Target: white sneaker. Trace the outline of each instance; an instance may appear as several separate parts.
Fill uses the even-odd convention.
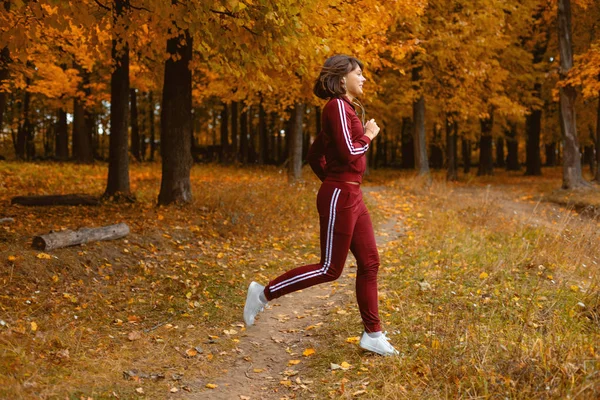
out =
[[[359,346],[364,349],[385,356],[399,355],[399,353],[389,342],[387,337],[385,333],[383,333],[378,338],[372,338],[364,331],[359,344]]]
[[[264,286],[261,285],[255,282],[251,282],[249,286],[246,300],[244,310],[244,320],[247,326],[253,325],[257,314],[264,309],[264,306],[268,303],[263,303],[260,298],[260,293],[264,290]]]

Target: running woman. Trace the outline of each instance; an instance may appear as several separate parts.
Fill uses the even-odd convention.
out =
[[[327,59],[313,88],[314,95],[328,100],[322,111],[322,130],[309,149],[308,160],[312,169],[322,182],[317,198],[317,205],[320,221],[321,258],[319,263],[297,267],[270,281],[266,287],[254,282],[249,285],[244,311],[244,319],[247,326],[253,325],[256,316],[268,302],[287,294],[319,284],[336,280],[341,274],[350,249],[357,261],[356,295],[364,329],[359,345],[363,349],[383,355],[397,355],[398,351],[391,345],[382,330],[378,309],[377,275],[380,262],[371,219],[363,200],[360,186],[366,166],[366,153],[372,140],[378,135],[380,129],[373,119],[364,124],[364,110],[356,98],[363,94],[363,85],[366,79],[363,75],[363,64],[356,58],[344,55],[336,55]],[[361,119],[357,114],[355,105],[361,109]]]

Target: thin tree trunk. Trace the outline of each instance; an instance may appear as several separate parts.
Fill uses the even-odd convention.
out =
[[[458,181],[457,152],[457,122],[452,120],[448,114],[446,117],[446,138],[447,148],[446,146],[447,154],[447,172],[446,179],[449,181]]]
[[[402,117],[401,140],[401,164],[402,168],[411,169],[415,169],[415,148],[412,122],[409,117]]]
[[[546,162],[545,165],[548,166],[557,166],[558,164],[556,150],[557,152],[557,144],[556,142],[552,142],[550,143],[545,145]]]
[[[268,138],[266,118],[266,113],[263,106],[261,97],[261,101],[259,105],[259,120],[258,124],[259,138],[259,145],[258,164],[263,165],[268,162]]]
[[[32,125],[30,119],[30,103],[31,95],[26,89],[24,93],[23,102],[23,122],[19,126],[17,134],[17,138],[16,147],[17,151],[16,155],[18,159],[24,160],[30,158],[31,155],[29,150],[30,144],[32,141]],[[31,79],[27,79],[27,85],[28,87]]]
[[[128,133],[129,123],[128,119],[129,109],[129,91],[130,87],[129,76],[129,47],[124,38],[114,37],[112,41],[112,57],[114,65],[114,69],[111,75],[111,115],[110,119],[111,129],[109,141],[109,154],[107,186],[104,195],[106,197],[119,196],[130,196],[130,190],[128,148]],[[125,14],[129,9],[129,0],[114,0],[113,20],[116,25],[121,24]]]
[[[506,162],[504,150],[504,137],[501,136],[496,139],[496,166],[499,168],[505,168],[506,164]]]
[[[163,205],[174,203],[189,203],[192,199],[190,173],[193,162],[191,151],[192,127],[192,73],[189,66],[192,56],[193,43],[189,31],[185,30],[182,34],[167,41],[167,51],[171,56],[165,63],[165,72],[161,118],[161,140],[162,174],[161,187],[157,203]]]
[[[462,145],[463,171],[466,175],[470,172],[471,166],[471,140],[463,138],[462,141]]]
[[[296,103],[293,110],[290,125],[291,128],[289,133],[286,137],[288,142],[288,182],[296,182],[302,178],[302,121],[304,114],[305,105],[302,103]]]
[[[494,175],[493,152],[493,140],[492,136],[493,120],[493,115],[490,115],[490,117],[485,119],[480,119],[481,128],[480,149],[478,176],[489,175]]]
[[[228,140],[229,132],[229,107],[226,103],[222,103],[223,108],[220,115],[220,122],[221,144],[221,163],[225,163],[227,162],[229,146],[229,138]]]
[[[413,102],[413,137],[415,149],[414,153],[415,157],[416,168],[420,176],[426,175],[430,175],[426,141],[425,122],[425,103],[424,96],[422,94],[417,100]],[[414,85],[418,85],[420,78],[420,71],[421,67],[415,67],[412,71],[412,80]]]
[[[563,137],[563,178],[562,189],[573,189],[589,185],[584,180],[582,176],[581,163],[579,145],[577,134],[576,121],[575,102],[577,94],[576,90],[571,84],[559,88],[560,110],[560,120],[561,130]],[[559,42],[560,62],[560,66],[559,71],[561,79],[565,79],[573,64],[571,37],[571,13],[570,0],[558,0],[558,9]]]
[[[508,128],[505,132],[507,148],[506,167],[507,171],[517,171],[521,168],[518,157],[518,142],[516,129],[516,124],[510,123]]]
[[[74,99],[73,114],[73,158],[79,163],[93,163],[93,150],[91,136],[90,117],[87,115],[83,101],[77,98]]]
[[[526,168],[525,175],[532,176],[538,176],[542,175],[541,167],[540,146],[541,125],[542,113],[542,109],[531,109],[529,114],[526,117]],[[534,95],[539,98],[541,98],[541,89],[542,85],[540,83],[536,83],[534,89]]]
[[[233,163],[236,163],[239,159],[239,139],[238,110],[238,102],[233,101],[231,105],[231,152],[230,156]]]
[[[55,155],[58,160],[63,161],[67,160],[69,156],[68,139],[68,132],[67,115],[66,111],[62,108],[60,108],[57,113],[57,120],[55,130]]]
[[[595,167],[595,171],[593,181],[599,183],[600,183],[600,97],[598,98],[597,115],[596,126],[595,149],[596,160]],[[600,80],[600,75],[599,78]]]
[[[141,152],[141,145],[139,124],[138,117],[137,94],[137,90],[132,88],[130,91],[130,105],[131,127],[131,152],[135,159],[140,163],[142,159]]]
[[[248,121],[249,111],[247,110],[243,110],[240,116],[240,160],[242,164],[248,164],[249,150],[248,131],[249,133],[248,125]]]
[[[155,106],[153,94],[151,90],[148,97],[149,105],[149,119],[150,141],[150,154],[149,158],[151,162],[154,161],[155,154],[156,150],[156,133],[155,110]]]

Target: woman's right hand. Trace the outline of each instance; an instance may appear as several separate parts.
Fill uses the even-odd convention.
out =
[[[367,136],[372,140],[377,136],[380,130],[379,126],[377,124],[374,119],[370,119],[365,125],[365,135]]]

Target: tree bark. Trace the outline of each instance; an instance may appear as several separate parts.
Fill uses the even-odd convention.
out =
[[[229,107],[226,103],[222,103],[223,108],[220,115],[220,122],[221,144],[221,163],[226,163],[227,161],[229,150],[229,138],[228,140],[229,132],[229,126],[228,122],[229,118]]]
[[[504,137],[499,136],[496,140],[496,166],[500,168],[505,168],[506,164],[506,162],[504,150]]]
[[[240,116],[240,160],[242,164],[247,164],[249,159],[249,139],[248,141],[249,127],[248,121],[249,111],[247,110],[243,110]]]
[[[302,149],[303,127],[303,119],[305,107],[304,103],[296,103],[291,116],[292,121],[290,125],[291,127],[288,138],[288,179],[289,182],[295,182],[301,179],[302,171]]]
[[[516,124],[511,123],[509,127],[505,132],[507,148],[506,167],[507,171],[517,171],[521,168],[518,157],[518,142],[516,129]]]
[[[413,130],[413,126],[410,117],[402,117],[401,144],[401,164],[402,168],[411,169],[415,169],[415,148]]]
[[[526,117],[526,168],[525,175],[532,176],[542,176],[541,166],[540,145],[541,124],[542,114],[542,109],[530,109],[530,113]],[[539,98],[541,98],[541,84],[536,82],[534,89],[534,95]]]
[[[64,247],[78,245],[94,241],[111,240],[118,239],[128,235],[130,231],[128,226],[123,223],[96,228],[83,228],[76,231],[69,230],[57,232],[52,232],[48,234],[33,237],[32,247],[41,250],[51,250]]]
[[[66,111],[62,108],[60,108],[57,113],[57,120],[55,130],[55,155],[58,160],[63,161],[67,160],[69,156],[68,139],[68,132],[67,115]]]
[[[595,170],[593,181],[599,183],[600,183],[600,97],[598,98],[597,113],[596,127],[595,148],[595,153],[596,157]],[[600,75],[599,78],[600,80]]]
[[[545,145],[546,162],[545,165],[548,166],[557,166],[558,164],[556,150],[557,143],[556,142],[552,142],[550,143]]]
[[[140,133],[138,115],[137,97],[137,93],[136,89],[131,88],[130,91],[130,106],[131,128],[131,152],[133,156],[138,162],[142,162]]]
[[[463,171],[466,175],[470,172],[471,166],[471,140],[462,138],[462,145]]]
[[[258,164],[263,165],[268,162],[268,156],[267,158],[268,150],[268,139],[266,119],[266,113],[263,106],[261,97],[261,101],[259,105],[259,120],[258,124],[259,138]]]
[[[560,111],[560,124],[563,137],[563,179],[562,188],[567,190],[574,189],[589,185],[584,180],[582,176],[580,152],[577,134],[576,121],[575,102],[577,94],[575,87],[569,84],[559,87]],[[559,72],[561,79],[565,79],[573,64],[572,46],[571,39],[571,13],[570,0],[558,0],[558,16],[560,65]]]
[[[493,115],[490,115],[490,117],[485,119],[480,119],[481,130],[480,145],[480,154],[479,161],[478,176],[489,175],[494,175],[493,150],[493,140],[492,136],[493,120]]]
[[[447,145],[446,149],[447,151],[447,172],[446,179],[449,181],[458,181],[457,150],[457,128],[458,130],[457,122],[452,120],[451,116],[446,116],[446,141]]]
[[[175,203],[189,203],[192,199],[190,172],[193,161],[191,153],[192,123],[192,73],[189,67],[192,56],[193,43],[189,31],[185,30],[182,34],[167,41],[167,52],[172,56],[165,62],[165,66],[161,120],[161,140],[162,174],[161,187],[158,199],[160,205]]]
[[[52,195],[30,196],[18,196],[11,199],[11,204],[16,204],[30,206],[49,206],[66,205],[70,206],[77,205],[99,205],[100,203],[98,198],[90,195],[72,194],[68,194],[66,195]]]
[[[130,196],[130,190],[128,148],[128,133],[129,123],[128,119],[129,109],[129,91],[130,87],[129,74],[129,49],[128,44],[124,38],[115,35],[112,41],[112,58],[114,65],[114,69],[111,75],[111,115],[110,120],[111,128],[109,142],[109,154],[107,186],[104,195],[105,197],[118,196]],[[114,0],[113,20],[115,25],[121,24],[125,14],[129,9],[129,0]]]
[[[153,94],[151,90],[149,93],[149,119],[150,141],[150,147],[149,151],[150,151],[149,159],[152,163],[155,159],[156,145],[156,133],[155,110],[155,106]]]
[[[431,174],[430,173],[427,152],[425,124],[425,103],[424,96],[421,94],[417,100],[413,102],[413,136],[415,151],[414,150],[416,168],[420,176]],[[420,79],[420,71],[421,67],[415,67],[412,71],[412,78],[413,84],[418,86],[418,83]]]
[[[239,127],[238,120],[239,116],[238,109],[238,102],[233,101],[231,105],[231,155],[230,153],[231,162],[236,163],[239,159]]]
[[[74,99],[73,114],[73,158],[79,163],[91,163],[94,161],[93,154],[92,136],[91,134],[90,117],[86,111],[82,100],[76,98]]]
[[[9,78],[9,74],[10,52],[8,46],[5,46],[0,52],[0,85]],[[4,119],[4,113],[6,108],[7,100],[7,93],[3,91],[0,91],[0,132],[2,132],[2,128]],[[3,4],[6,12],[10,12],[10,1],[4,1]]]

